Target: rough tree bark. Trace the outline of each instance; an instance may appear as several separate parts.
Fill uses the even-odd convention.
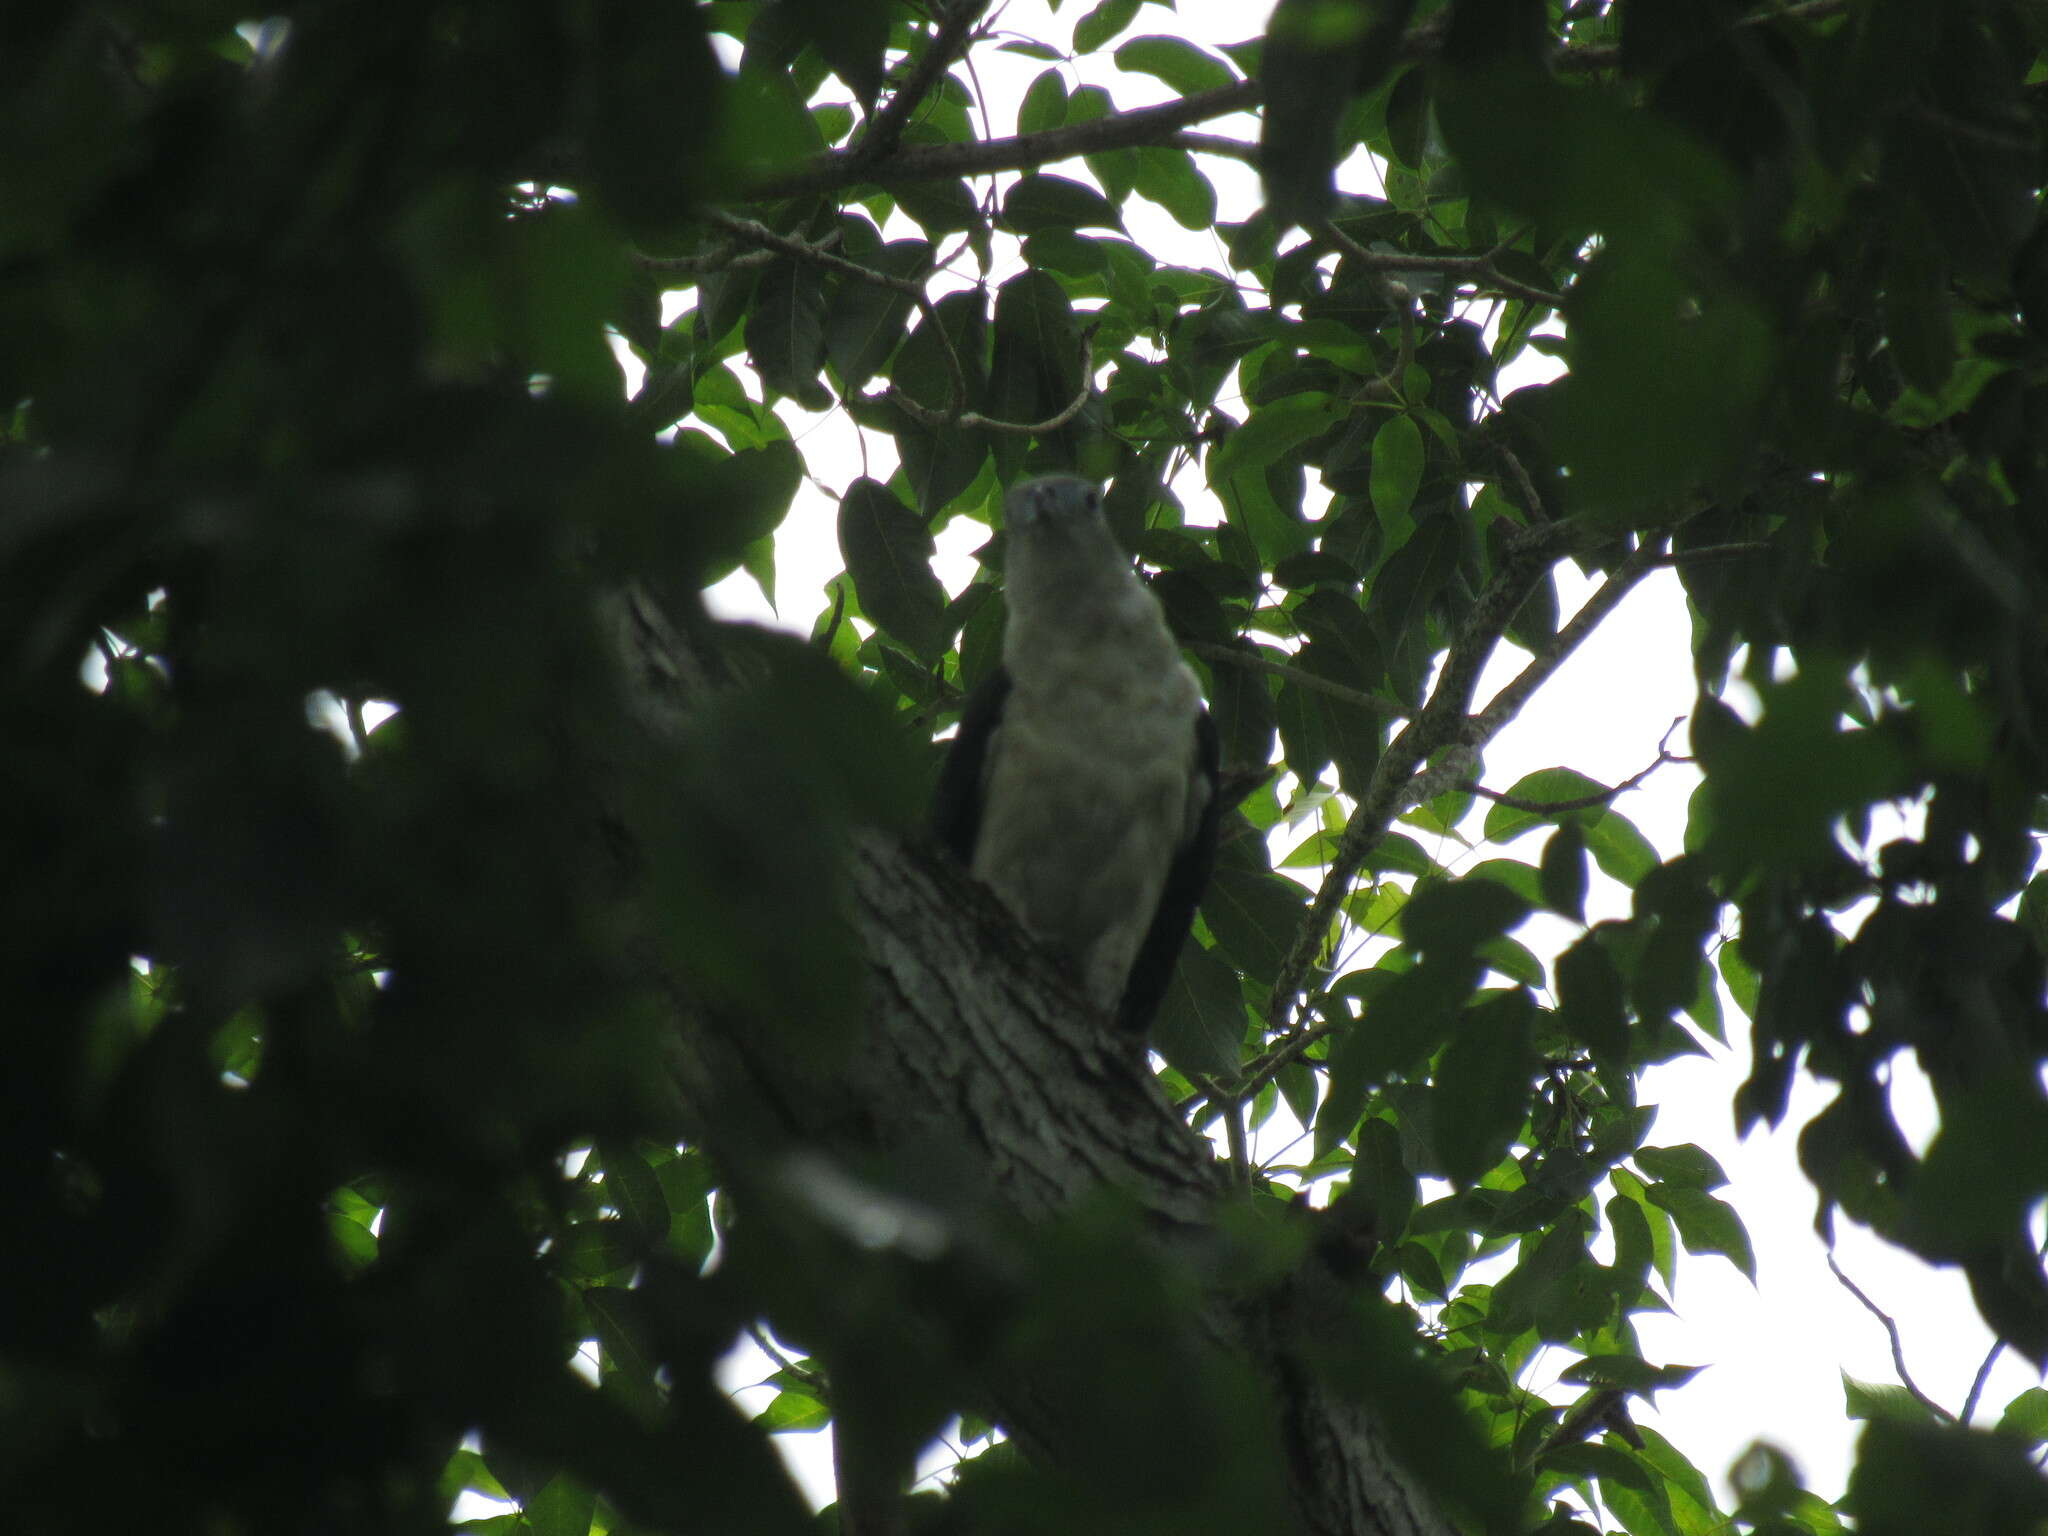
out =
[[[1217,1209],[1233,1195],[1211,1145],[1176,1116],[1149,1074],[981,887],[933,853],[873,831],[851,837],[846,875],[850,922],[868,980],[865,1038],[821,1072],[813,1054],[764,1045],[757,1023],[702,1004],[681,977],[664,977],[677,1004],[673,1067],[685,1117],[710,1151],[742,1179],[801,1178],[821,1160],[857,1168],[904,1149],[947,1147],[957,1164],[950,1170],[1021,1230],[1056,1220],[1108,1185],[1142,1208],[1157,1242],[1189,1252],[1212,1240]],[[1249,1366],[1269,1390],[1288,1464],[1286,1479],[1300,1529],[1325,1536],[1447,1536],[1453,1527],[1398,1463],[1372,1416],[1319,1381],[1304,1346],[1341,1318],[1342,1285],[1311,1250],[1296,1273],[1251,1294],[1216,1294],[1205,1302],[1201,1324],[1219,1351]],[[613,616],[643,717],[658,733],[686,727],[693,694],[726,674],[716,625],[671,626],[644,594],[627,593]],[[988,1412],[1033,1456],[1058,1459],[1088,1390],[1085,1370],[1057,1381],[1000,1373],[986,1383]]]

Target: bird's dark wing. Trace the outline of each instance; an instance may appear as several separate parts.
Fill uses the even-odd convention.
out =
[[[939,842],[963,864],[971,867],[983,813],[989,754],[1012,684],[1008,670],[998,666],[969,696],[939,778],[933,802],[932,829]]]
[[[1195,823],[1176,851],[1156,910],[1132,967],[1118,1010],[1118,1027],[1142,1038],[1167,991],[1196,911],[1212,873],[1223,806],[1219,792],[1220,752],[1216,728],[1206,709],[1200,709],[1195,719],[1195,791],[1201,798]]]

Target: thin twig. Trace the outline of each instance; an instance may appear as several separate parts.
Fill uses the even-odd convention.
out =
[[[993,418],[971,411],[941,412],[922,405],[893,386],[879,396],[865,397],[868,403],[885,403],[895,406],[921,425],[932,430],[979,430],[1020,435],[1042,436],[1063,428],[1084,408],[1094,394],[1092,339],[1092,328],[1081,337],[1081,386],[1075,397],[1057,413],[1041,422],[1019,423]]]
[[[781,234],[756,221],[715,209],[707,209],[703,215],[708,221],[740,239],[844,276],[903,294],[917,306],[925,323],[931,327],[946,364],[954,414],[964,410],[967,394],[964,369],[922,280],[902,277],[870,268],[788,235]]]
[[[1906,1365],[1900,1332],[1894,1319],[1882,1309],[1845,1274],[1830,1251],[1826,1256],[1828,1266],[1840,1284],[1880,1322],[1888,1336],[1896,1372],[1903,1387],[1915,1401],[1944,1422],[1956,1423],[1955,1416],[1921,1390],[1913,1380]]]
[[[763,249],[743,250],[736,244],[727,244],[714,251],[686,256],[655,256],[635,252],[630,259],[642,270],[665,274],[704,276],[768,265],[777,258],[777,252]],[[837,230],[828,239],[837,240]]]
[[[2004,1348],[2004,1339],[1994,1339],[1975,1375],[1959,1416],[1959,1422],[1969,1424],[1972,1420],[1993,1366]]]
[[[1470,753],[1486,740],[1466,717],[1479,674],[1511,619],[1575,534],[1566,524],[1553,524],[1523,531],[1510,542],[1508,554],[1470,610],[1446,657],[1430,697],[1419,714],[1389,743],[1352,812],[1336,852],[1272,989],[1271,1022],[1283,1024],[1325,941],[1359,868],[1397,814],[1413,801],[1421,764],[1449,748],[1463,748],[1464,760],[1451,763],[1459,778],[1471,776]]]
[[[1218,1107],[1225,1124],[1227,1149],[1235,1183],[1242,1189],[1250,1189],[1252,1172],[1242,1098],[1228,1097],[1218,1101]]]
[[[754,1343],[775,1362],[779,1369],[788,1373],[803,1384],[810,1393],[829,1405],[829,1387],[823,1373],[801,1364],[787,1356],[770,1338],[760,1322],[754,1321],[747,1324],[747,1330]]]
[[[1509,468],[1523,503],[1522,509],[1528,524],[1535,525],[1551,521],[1550,515],[1535,487],[1532,479],[1516,454],[1504,442],[1496,441],[1493,445],[1494,450]]]
[[[1659,768],[1667,764],[1693,762],[1692,757],[1671,753],[1667,745],[1671,735],[1686,719],[1680,715],[1671,724],[1660,743],[1656,759],[1648,766],[1612,787],[1593,794],[1555,801],[1532,801],[1475,783],[1466,783],[1459,787],[1472,794],[1509,808],[1543,816],[1551,816],[1606,806],[1621,795],[1638,787]]]
[[[827,247],[836,241],[836,234],[815,245],[778,232],[759,222],[714,208],[705,210],[704,217],[710,222],[750,244],[869,283],[890,288],[913,298],[924,292],[921,281],[878,271],[832,253]],[[642,257],[642,265],[653,270],[661,270],[665,264],[664,258]]]
[[[1322,693],[1351,705],[1377,714],[1405,718],[1408,712],[1401,704],[1325,678],[1299,667],[1269,659],[1262,648],[1248,651],[1210,642],[1190,642],[1184,648],[1199,657],[1277,676],[1306,689]]]
[[[1674,567],[1723,560],[1730,560],[1768,551],[1771,547],[1768,541],[1747,541],[1713,545],[1700,546],[1681,550],[1674,549],[1658,557],[1654,564]]]
[[[1468,280],[1477,286],[1491,289],[1554,309],[1561,309],[1565,303],[1564,296],[1508,278],[1498,270],[1490,256],[1419,254],[1370,250],[1327,220],[1316,223],[1311,232],[1318,238],[1338,247],[1348,258],[1370,270],[1384,272],[1423,271]]]
[[[1298,1025],[1277,1043],[1241,1069],[1239,1076],[1227,1085],[1205,1082],[1199,1091],[1176,1107],[1188,1118],[1214,1098],[1240,1104],[1257,1093],[1283,1069],[1298,1059],[1316,1043],[1326,1038],[1338,1028],[1338,1024],[1326,1020],[1313,1025]]]

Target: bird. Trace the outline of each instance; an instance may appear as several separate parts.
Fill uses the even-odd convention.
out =
[[[1005,624],[1000,665],[969,696],[939,778],[931,820],[938,841],[995,893],[1016,919],[1064,962],[1086,998],[1124,1033],[1142,1040],[1164,997],[1214,863],[1221,804],[1217,731],[1158,602],[1108,528],[1099,487],[1075,476],[1047,476],[1016,485],[1005,495]]]

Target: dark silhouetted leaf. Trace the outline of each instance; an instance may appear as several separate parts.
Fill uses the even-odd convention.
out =
[[[935,545],[923,521],[881,483],[864,477],[854,482],[840,502],[838,530],[841,552],[861,600],[862,610],[878,625],[922,656],[935,657],[944,651],[949,639],[944,623],[946,595],[930,564]]]

